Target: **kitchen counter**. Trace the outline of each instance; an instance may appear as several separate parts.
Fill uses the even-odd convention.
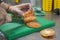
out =
[[[51,27],[56,31],[56,35],[54,39],[55,40],[60,40],[60,15],[55,15],[55,13],[49,12],[45,12],[46,16],[41,16],[39,17],[45,18],[49,20],[51,20],[55,22],[56,22],[56,26],[55,27]],[[37,33],[33,33],[29,35],[25,36],[21,38],[15,39],[18,40],[44,40],[46,39],[42,38],[39,32],[35,32]]]

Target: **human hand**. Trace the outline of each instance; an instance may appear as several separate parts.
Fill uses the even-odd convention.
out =
[[[11,22],[12,21],[11,17],[8,16],[6,11],[1,7],[0,8],[0,25],[1,25],[7,22]]]
[[[27,11],[29,12],[29,11],[32,11],[33,10],[32,7],[30,3],[23,3],[23,4],[15,5],[15,6],[11,6],[9,7],[9,11],[14,12],[14,13],[17,13],[18,15],[20,15],[24,17],[25,16],[25,12],[27,12]],[[28,10],[30,10],[28,11]]]

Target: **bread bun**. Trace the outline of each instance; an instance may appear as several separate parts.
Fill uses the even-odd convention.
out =
[[[34,16],[34,14],[33,10],[29,10],[24,13],[24,17],[33,16]]]
[[[27,23],[27,26],[34,28],[39,28],[40,26],[41,25],[37,22],[31,22]]]
[[[24,18],[24,22],[27,23],[28,22],[35,21],[36,17],[34,16],[31,16]]]
[[[49,28],[50,29],[45,29],[41,31],[40,32],[41,36],[45,37],[48,38],[46,37],[51,37],[55,35],[55,31],[54,30]]]

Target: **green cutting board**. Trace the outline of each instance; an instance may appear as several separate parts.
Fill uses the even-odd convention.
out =
[[[23,21],[19,19],[13,19],[13,21],[9,23],[4,24],[1,26],[0,27],[0,31],[4,34],[7,39],[8,40],[16,40],[14,39],[19,38],[27,35],[35,32],[38,32],[46,28],[52,27],[55,26],[55,23],[51,21],[38,17],[37,17],[36,21],[40,23],[41,27],[39,28],[31,28],[25,25]]]

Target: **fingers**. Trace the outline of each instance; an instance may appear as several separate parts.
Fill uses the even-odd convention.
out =
[[[10,16],[6,16],[6,22],[11,22],[12,20],[12,18]]]
[[[7,14],[7,13],[4,9],[0,7],[0,25],[4,24],[6,20],[5,19],[5,18]]]
[[[23,16],[24,16],[24,12],[18,9],[15,10],[15,11],[18,15]]]
[[[32,10],[32,7],[30,3],[23,3],[24,4],[16,5],[16,6],[10,6],[10,8],[9,8],[11,10],[11,12],[17,13],[18,15],[24,16],[24,13],[27,12],[28,10]],[[24,9],[26,9],[24,10]],[[27,10],[25,11],[25,10]]]
[[[32,5],[29,3],[21,3],[23,4],[15,5],[19,7],[20,6],[21,8],[21,6]]]
[[[7,12],[4,10],[6,9],[0,8],[1,11],[2,9],[1,13],[2,11],[2,14],[7,15]]]
[[[16,5],[16,6],[21,9],[22,8],[27,8],[31,9],[32,7],[33,6],[29,3],[22,3],[24,4]]]
[[[9,9],[9,11],[19,15],[22,16],[24,16],[24,12],[20,10],[20,9],[15,6],[10,6]]]
[[[29,10],[33,10],[32,5],[29,3],[24,3],[26,4],[22,4],[22,8],[27,8]]]
[[[5,19],[3,15],[3,14],[0,13],[0,25],[1,25],[6,22],[5,21],[4,19]]]

